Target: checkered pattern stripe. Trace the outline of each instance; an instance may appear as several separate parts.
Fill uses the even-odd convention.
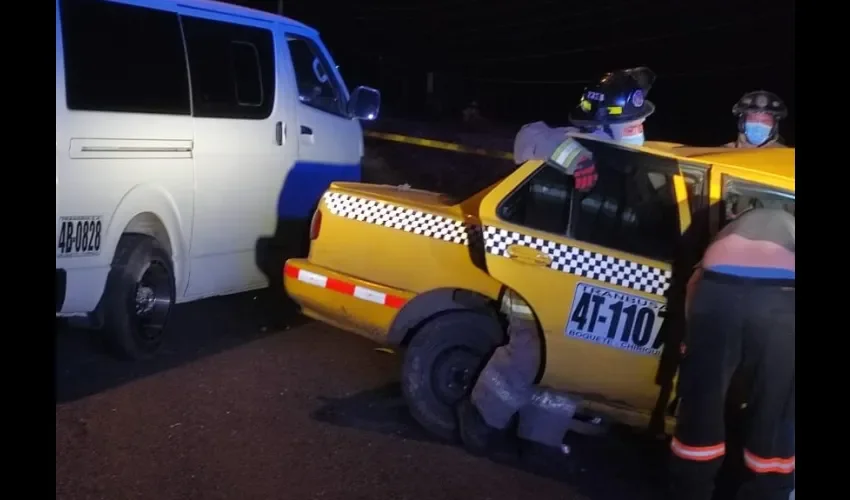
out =
[[[475,229],[467,226],[461,221],[426,212],[403,207],[384,202],[336,192],[325,192],[324,200],[329,210],[333,215],[404,231],[448,242],[465,245],[469,245],[470,239],[475,243]]]
[[[669,271],[579,248],[486,225],[484,229],[485,248],[488,253],[508,258],[507,248],[513,245],[525,246],[547,254],[552,258],[551,269],[632,289],[641,292],[663,295],[669,285],[672,273]]]

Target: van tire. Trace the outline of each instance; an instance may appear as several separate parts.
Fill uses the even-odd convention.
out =
[[[429,432],[442,440],[455,442],[458,436],[458,425],[455,407],[470,392],[475,381],[492,353],[499,344],[497,340],[504,337],[501,325],[494,316],[474,311],[452,311],[430,319],[420,328],[408,345],[402,368],[402,392],[413,418]]]
[[[120,238],[98,311],[103,319],[103,332],[108,348],[119,357],[134,360],[150,358],[161,345],[167,322],[175,303],[176,291],[173,264],[169,255],[155,238],[142,234],[126,233]]]

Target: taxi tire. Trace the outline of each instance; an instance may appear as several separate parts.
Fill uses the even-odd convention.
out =
[[[458,438],[458,424],[456,408],[462,397],[468,396],[471,387],[494,350],[499,346],[504,335],[502,327],[494,315],[471,311],[452,311],[429,320],[420,328],[408,345],[402,368],[402,392],[414,419],[433,435],[447,441],[455,442]],[[470,354],[479,359],[470,376],[472,382],[465,389],[465,394],[456,401],[446,402],[439,396],[435,387],[436,382],[435,365],[442,355],[463,350],[465,356]]]

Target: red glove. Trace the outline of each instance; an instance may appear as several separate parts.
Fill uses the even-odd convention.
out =
[[[574,173],[575,187],[578,191],[586,192],[591,190],[595,186],[598,179],[598,175],[592,159],[586,158],[579,161],[577,165],[577,168]]]

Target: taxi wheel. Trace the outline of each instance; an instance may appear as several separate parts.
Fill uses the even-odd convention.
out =
[[[448,441],[456,441],[458,428],[455,407],[469,392],[488,358],[504,336],[501,326],[495,317],[473,311],[449,312],[430,320],[421,327],[408,346],[402,369],[402,391],[411,413],[417,422],[434,435]]]

